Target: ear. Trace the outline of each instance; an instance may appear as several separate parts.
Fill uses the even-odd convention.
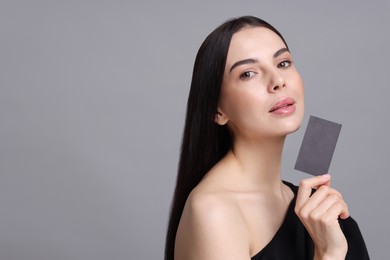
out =
[[[225,125],[229,120],[225,114],[218,108],[218,110],[214,117],[214,122],[222,126],[223,125]]]

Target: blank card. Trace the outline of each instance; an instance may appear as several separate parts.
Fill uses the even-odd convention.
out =
[[[314,175],[319,175],[328,173],[329,168],[340,132],[343,125],[336,123],[313,116],[310,116],[295,166],[295,169]]]

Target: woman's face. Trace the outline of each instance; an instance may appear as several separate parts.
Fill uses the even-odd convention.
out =
[[[277,136],[282,136],[297,130],[301,123],[304,111],[303,84],[302,80],[292,61],[292,56],[279,36],[269,29],[262,27],[249,27],[238,32],[233,35],[228,52],[223,81],[216,120],[217,123],[222,124],[226,123],[235,137],[254,138]]]

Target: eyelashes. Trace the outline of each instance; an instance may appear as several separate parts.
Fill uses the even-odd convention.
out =
[[[283,60],[283,61],[279,63],[277,67],[280,68],[286,68],[291,66],[292,62],[291,60]]]
[[[250,71],[246,71],[239,75],[240,80],[247,80],[251,78],[257,74],[256,72]]]
[[[245,81],[250,79],[258,74],[258,72],[251,70],[247,70],[249,71],[245,71],[239,75],[239,79]],[[278,64],[277,63],[277,68],[283,69],[287,69],[288,68],[292,65],[293,61],[287,59],[282,61]]]

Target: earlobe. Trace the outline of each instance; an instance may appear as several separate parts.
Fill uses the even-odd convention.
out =
[[[223,125],[224,125],[229,121],[225,114],[223,113],[222,113],[219,109],[215,115],[214,120],[214,122],[222,126]]]

